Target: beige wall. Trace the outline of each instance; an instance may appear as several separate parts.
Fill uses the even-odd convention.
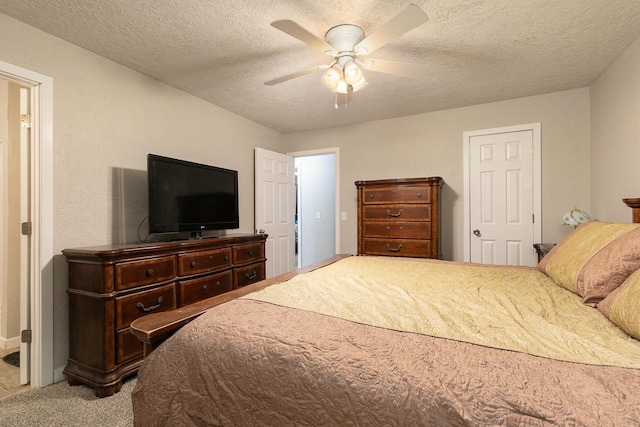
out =
[[[279,152],[282,144],[280,134],[68,43],[0,14],[0,60],[16,65],[53,78],[54,102],[54,254],[65,248],[135,240],[135,230],[146,214],[146,153],[151,152],[239,170],[240,209],[240,231],[253,232],[253,149],[256,145]],[[54,261],[54,366],[58,373],[65,365],[68,352],[67,273],[64,257],[60,254]]]
[[[591,87],[591,164],[592,210],[595,215],[609,220],[627,222],[631,220],[630,210],[620,199],[640,197],[640,42],[638,38],[618,59]]]
[[[560,223],[562,215],[575,206],[589,209],[589,93],[587,88],[500,102],[324,130],[289,134],[285,135],[290,151],[339,146],[341,155],[341,210],[348,212],[348,220],[341,223],[341,252],[356,253],[357,214],[355,180],[431,176],[442,176],[445,181],[442,198],[442,248],[445,259],[462,260],[463,256],[463,132],[475,130],[540,122],[542,137],[542,181],[543,241],[555,242],[571,230]]]

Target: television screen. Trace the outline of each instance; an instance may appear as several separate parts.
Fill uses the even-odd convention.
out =
[[[239,228],[238,195],[238,186],[237,171],[151,154],[147,155],[149,199],[149,233],[160,233],[191,231],[193,237],[200,237],[203,230],[218,230]]]

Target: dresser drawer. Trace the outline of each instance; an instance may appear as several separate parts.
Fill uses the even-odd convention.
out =
[[[259,262],[242,268],[237,268],[233,270],[235,288],[237,288],[251,284],[259,281],[265,279],[265,266],[263,262]]]
[[[416,239],[431,239],[431,222],[399,222],[391,221],[387,222],[375,221],[365,221],[363,224],[365,237],[378,237],[393,238]]]
[[[221,269],[232,266],[232,253],[230,248],[225,248],[223,249],[183,254],[178,255],[178,264],[179,272],[180,276],[202,273]]]
[[[142,356],[143,352],[143,344],[131,333],[129,327],[123,330],[117,332],[117,363],[121,363],[134,358]]]
[[[179,306],[184,306],[227,292],[233,290],[233,275],[231,269],[225,272],[191,280],[180,281],[178,289]]]
[[[430,249],[432,241],[428,240],[393,239],[382,239],[364,238],[364,253],[371,255],[401,256],[404,257],[430,257],[431,253]]]
[[[233,246],[233,264],[240,264],[250,262],[264,258],[264,244],[251,244],[247,245]]]
[[[115,303],[116,307],[116,329],[119,330],[128,327],[133,320],[150,313],[160,312],[176,308],[176,291],[175,282],[161,287],[121,297],[116,297]]]
[[[164,281],[172,279],[176,276],[176,258],[173,256],[166,256],[150,259],[119,263],[115,267],[115,275],[116,279],[115,286],[116,290],[121,290]]]
[[[363,212],[364,216],[363,221],[372,220],[401,221],[431,221],[431,205],[426,204],[418,205],[419,204],[413,205],[399,204],[401,205],[371,205],[363,207]]]
[[[431,198],[430,187],[419,185],[417,186],[401,186],[390,188],[365,188],[363,192],[363,203],[367,204],[386,203],[431,203]]]

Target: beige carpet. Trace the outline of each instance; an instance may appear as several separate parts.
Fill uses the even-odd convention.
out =
[[[93,389],[85,386],[70,387],[66,381],[61,382],[39,389],[31,389],[0,400],[0,426],[4,427],[37,426],[92,426],[129,427],[133,425],[131,393],[136,383],[135,377],[124,383],[120,392],[110,397],[100,399],[95,397]]]

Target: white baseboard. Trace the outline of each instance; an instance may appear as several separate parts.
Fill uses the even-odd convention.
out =
[[[18,348],[20,347],[20,337],[18,336],[13,338],[8,339],[1,337],[0,338],[0,349],[4,350]]]
[[[53,373],[54,379],[53,377],[53,382],[55,383],[66,380],[66,376],[63,373],[64,367],[59,367],[61,368],[54,369]]]

